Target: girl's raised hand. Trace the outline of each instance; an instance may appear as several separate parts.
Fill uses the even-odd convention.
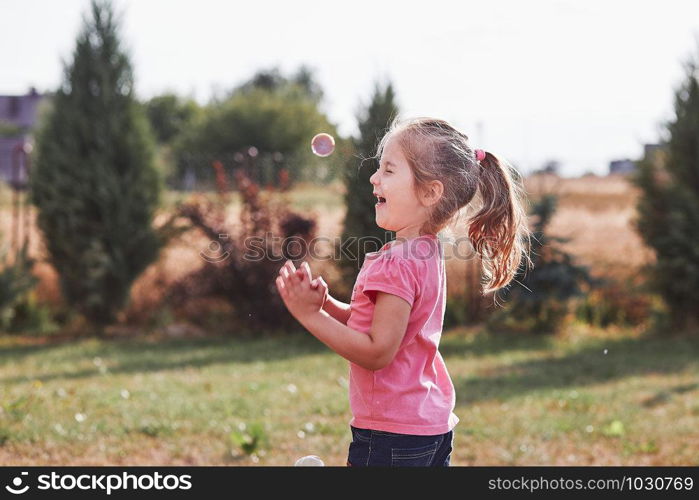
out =
[[[319,312],[322,308],[327,297],[327,286],[322,278],[312,279],[310,268],[305,261],[297,270],[292,262],[289,260],[280,268],[279,275],[276,279],[276,286],[281,297],[290,313],[298,320],[312,314]]]
[[[307,279],[310,284],[311,288],[318,291],[322,298],[321,310],[327,299],[328,295],[328,286],[325,282],[323,278],[319,276],[313,280],[308,262],[304,261],[297,271],[302,277],[302,279]]]

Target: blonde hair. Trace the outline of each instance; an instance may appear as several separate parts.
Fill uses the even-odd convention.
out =
[[[485,152],[485,158],[477,162],[474,149],[470,146],[468,138],[445,121],[431,118],[418,118],[403,120],[395,118],[378,146],[375,158],[379,159],[389,138],[394,138],[408,161],[414,177],[416,194],[424,192],[431,181],[439,180],[444,187],[442,197],[431,208],[428,219],[420,230],[422,234],[436,234],[451,223],[462,207],[469,205],[477,194],[480,202],[476,214],[469,218],[468,235],[475,250],[482,257],[485,279],[484,294],[506,287],[514,278],[523,261],[533,268],[528,252],[531,242],[531,233],[527,226],[527,216],[523,205],[524,195],[520,175],[509,163],[489,152]]]

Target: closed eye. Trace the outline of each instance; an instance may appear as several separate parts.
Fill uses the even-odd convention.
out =
[[[393,171],[391,170],[386,169],[385,172],[388,173],[393,173]],[[379,165],[376,170],[378,170],[376,171],[380,170],[381,166]]]

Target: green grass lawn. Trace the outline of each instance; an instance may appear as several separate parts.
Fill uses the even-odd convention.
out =
[[[0,336],[0,465],[32,464],[289,465],[302,455],[317,454],[329,465],[344,465],[349,442],[346,362],[308,335],[300,333],[283,337],[237,338],[44,341],[29,337]],[[699,338],[650,338],[623,331],[614,333],[580,331],[563,339],[485,335],[456,328],[443,336],[442,350],[457,390],[457,414],[462,421],[457,425],[453,465],[619,465],[624,464],[699,465]],[[240,446],[248,434],[262,439]]]

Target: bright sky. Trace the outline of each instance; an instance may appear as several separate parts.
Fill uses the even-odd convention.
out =
[[[670,0],[647,2],[624,0],[492,0],[487,2],[432,0],[428,2],[357,0],[350,2],[312,1],[114,0],[118,10],[124,13],[123,34],[134,63],[139,97],[146,98],[168,90],[192,96],[203,103],[216,91],[227,90],[251,76],[256,70],[277,65],[288,75],[304,63],[313,68],[326,93],[325,110],[342,134],[355,133],[357,107],[368,100],[375,81],[389,78],[396,87],[400,109],[405,116],[427,115],[447,119],[471,137],[474,145],[505,156],[525,173],[553,158],[561,162],[563,175],[579,175],[587,171],[605,174],[611,159],[640,157],[643,143],[657,141],[661,123],[672,116],[673,90],[682,79],[682,62],[699,51],[699,0]],[[24,93],[32,85],[43,91],[56,88],[61,79],[61,59],[70,59],[77,32],[90,0],[0,0],[0,94]]]

